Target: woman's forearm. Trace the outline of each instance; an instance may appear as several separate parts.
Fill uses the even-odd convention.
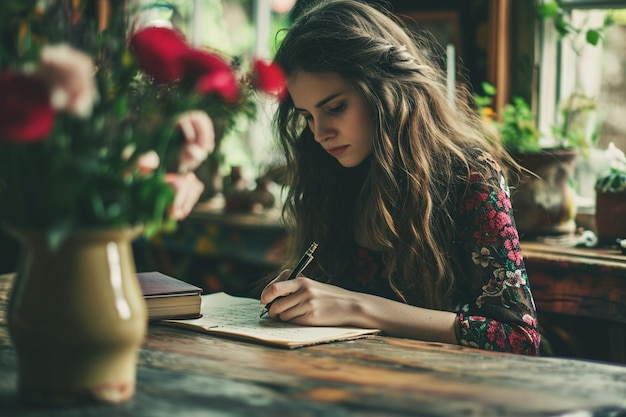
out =
[[[360,294],[355,304],[356,313],[352,316],[353,324],[360,327],[381,329],[386,335],[428,341],[434,341],[453,344],[457,344],[457,315],[452,312],[442,311],[416,307],[399,302],[368,294]]]

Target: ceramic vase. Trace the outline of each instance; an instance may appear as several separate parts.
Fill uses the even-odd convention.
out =
[[[140,229],[122,228],[120,229],[76,232],[68,236],[58,248],[50,249],[43,233],[8,230],[21,241],[22,253],[8,305],[8,322],[10,335],[16,351],[18,363],[18,399],[23,403],[42,405],[58,405],[94,403],[114,404],[128,401],[134,396],[138,353],[147,329],[147,310],[137,278],[131,243],[140,233]]]
[[[536,175],[528,175],[522,181],[512,192],[512,200],[516,224],[521,236],[532,237],[547,235],[569,234],[576,230],[576,216],[577,212],[576,199],[576,192],[572,185],[573,171],[578,154],[577,150],[561,149],[532,154],[519,154],[513,155],[523,167]]]

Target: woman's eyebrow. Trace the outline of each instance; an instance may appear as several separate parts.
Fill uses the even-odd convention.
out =
[[[315,108],[319,108],[321,107],[330,101],[344,93],[335,93],[319,101],[315,106]],[[294,109],[300,112],[305,112],[308,110],[296,107]]]

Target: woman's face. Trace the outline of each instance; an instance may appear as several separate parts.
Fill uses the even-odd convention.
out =
[[[299,71],[289,78],[287,86],[297,111],[304,117],[317,142],[344,167],[355,167],[365,160],[373,150],[373,124],[371,112],[364,98],[353,86],[349,81],[337,74],[332,72],[318,73],[308,73]]]

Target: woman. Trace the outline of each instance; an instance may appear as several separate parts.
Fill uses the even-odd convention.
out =
[[[290,270],[285,270],[262,290],[261,304],[272,303],[268,315],[272,318],[299,324],[379,328],[387,335],[526,354],[537,354],[540,337],[537,331],[536,313],[522,257],[505,178],[505,167],[519,169],[471,108],[468,91],[459,90],[454,104],[448,99],[444,72],[433,61],[433,49],[413,38],[391,14],[354,0],[323,1],[303,12],[287,33],[274,59],[286,72],[288,96],[280,105],[275,120],[286,162],[288,191],[283,211],[290,231],[290,266],[315,241],[319,243],[314,262],[296,279],[284,280]]]

